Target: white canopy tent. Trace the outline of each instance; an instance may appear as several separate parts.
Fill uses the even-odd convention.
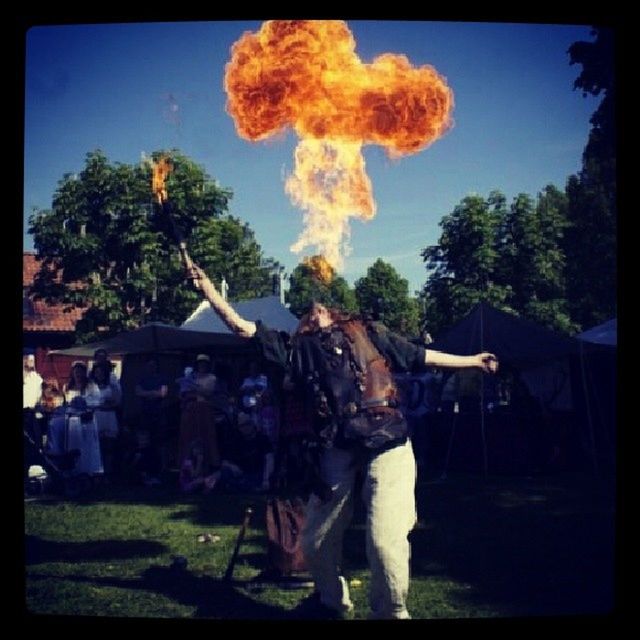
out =
[[[267,296],[260,298],[256,298],[244,301],[230,303],[239,315],[249,321],[262,321],[267,327],[280,331],[285,331],[291,333],[296,329],[299,321],[282,303],[279,296]],[[222,321],[207,301],[203,301],[181,326],[183,330],[230,334],[230,330]]]

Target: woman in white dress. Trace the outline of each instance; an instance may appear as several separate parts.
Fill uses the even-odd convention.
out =
[[[73,363],[70,378],[64,389],[65,400],[67,404],[66,415],[67,426],[66,433],[66,451],[77,449],[81,452],[74,469],[74,474],[86,474],[92,476],[100,475],[104,472],[98,431],[94,410],[100,406],[101,398],[100,391],[95,383],[88,378],[86,363],[79,361]]]
[[[96,386],[100,395],[100,403],[94,412],[95,421],[97,426],[103,463],[106,475],[114,472],[114,461],[119,430],[117,411],[121,401],[121,390],[120,385],[116,377],[111,375],[111,368],[108,362],[97,362],[91,372],[90,379]]]

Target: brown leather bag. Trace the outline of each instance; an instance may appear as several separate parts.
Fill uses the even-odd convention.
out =
[[[384,403],[393,404],[397,398],[397,388],[387,362],[369,338],[366,327],[360,321],[352,320],[344,323],[342,327],[353,345],[353,355],[360,370],[364,375],[364,389],[362,393],[362,408]]]
[[[304,503],[300,498],[290,499],[271,498],[267,501],[266,518],[268,545],[268,559],[270,567],[284,576],[306,571],[307,569],[302,550],[301,535],[304,522]]]
[[[407,436],[407,424],[401,411],[396,408],[398,401],[398,390],[387,362],[370,339],[366,328],[360,321],[351,320],[344,323],[342,327],[352,343],[352,353],[360,373],[363,385],[360,406],[347,406],[345,426],[345,438],[361,442],[367,448],[375,450],[403,442]]]

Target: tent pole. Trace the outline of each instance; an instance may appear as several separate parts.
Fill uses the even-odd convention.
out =
[[[579,349],[583,388],[587,413],[587,417],[589,428],[590,440],[593,466],[595,476],[598,478],[599,474],[595,444],[595,435],[589,399],[585,368],[584,349],[582,341],[579,341]]]
[[[449,465],[455,433],[455,430],[457,414],[454,407],[453,415],[451,423],[451,432],[444,467],[440,479],[444,481],[447,477],[447,473]]]
[[[480,392],[480,408],[481,428],[481,432],[483,451],[483,471],[485,480],[487,479],[488,473],[488,461],[486,437],[485,426],[485,413],[484,390],[484,374],[481,370],[480,374],[481,378]],[[480,349],[482,353],[484,350],[484,334],[483,311],[483,307],[481,303],[480,312]]]
[[[605,442],[604,446],[606,450],[606,456],[607,462],[611,460],[614,453],[614,449],[612,444],[608,426],[609,424],[605,410],[604,410],[600,401],[600,397],[598,393],[594,393],[594,397],[595,413],[598,419],[597,422],[600,426],[600,430]],[[590,387],[596,389],[596,385],[593,376],[593,367],[585,365],[586,373]]]

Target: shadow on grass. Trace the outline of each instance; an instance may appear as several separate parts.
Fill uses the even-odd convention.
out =
[[[167,517],[172,520],[190,522],[205,528],[216,526],[241,526],[246,506],[252,506],[254,512],[251,520],[252,526],[263,527],[265,520],[266,502],[270,494],[251,494],[216,491],[207,495],[197,494],[193,495],[183,494],[173,482],[166,482],[162,485],[149,487],[139,486],[110,486],[93,493],[72,499],[56,495],[44,495],[29,499],[33,502],[48,506],[68,504],[85,506],[95,504],[172,507],[176,510]]]
[[[463,602],[476,605],[492,603],[518,616],[610,613],[613,607],[615,522],[613,496],[606,488],[592,482],[563,484],[548,480],[515,483],[497,480],[486,482],[478,478],[418,487],[419,518],[427,525],[412,531],[412,575],[417,576],[436,576],[461,582],[471,587],[455,596]]]
[[[207,576],[198,576],[186,570],[177,570],[169,567],[151,566],[137,579],[124,579],[101,577],[67,576],[59,579],[66,581],[132,590],[151,591],[171,599],[176,603],[197,608],[193,617],[232,620],[248,619],[255,620],[288,619],[293,615],[284,608],[256,601],[232,585],[225,583],[219,579]],[[51,576],[35,575],[31,578],[51,579]]]
[[[154,557],[167,551],[167,547],[159,542],[147,540],[107,540],[76,542],[59,542],[48,540],[32,535],[25,535],[25,565],[32,565],[51,562],[104,562],[144,557]]]
[[[479,476],[453,476],[445,482],[420,483],[417,489],[418,512],[423,525],[412,532],[412,576],[416,579],[440,579],[464,585],[463,589],[449,591],[447,597],[457,601],[462,609],[467,605],[481,608],[484,604],[513,616],[535,616],[608,613],[614,605],[615,487],[610,483],[596,482],[591,478],[483,478]],[[266,495],[224,494],[215,492],[207,496],[186,496],[170,486],[108,489],[99,501],[106,503],[171,507],[169,518],[193,522],[205,529],[226,525],[239,528],[247,505],[253,505],[250,529],[264,531]],[[175,588],[177,601],[197,605],[199,617],[282,618],[285,610],[263,605],[227,586],[222,589],[215,579],[190,575],[180,578],[182,586],[172,585],[172,571],[160,568],[145,575],[134,588],[129,581],[120,581],[123,588],[156,589],[170,596]],[[27,564],[59,560],[76,561],[154,555],[167,551],[163,545],[145,540],[74,543],[53,543],[32,537],[31,550],[27,539]],[[363,527],[346,530],[344,556],[347,569],[367,569]],[[241,553],[241,560],[261,565],[266,561],[257,554]],[[364,511],[358,499],[353,525],[364,522]],[[255,534],[245,540],[252,543]]]

